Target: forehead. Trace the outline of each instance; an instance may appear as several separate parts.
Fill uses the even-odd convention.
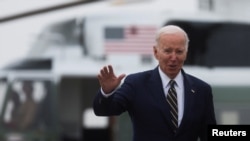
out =
[[[168,46],[185,46],[186,40],[185,36],[182,34],[164,34],[160,36],[160,40],[159,40],[161,45]]]

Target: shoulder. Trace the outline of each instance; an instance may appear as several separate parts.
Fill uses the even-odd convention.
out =
[[[140,81],[145,81],[149,79],[150,79],[153,74],[153,70],[146,70],[144,71],[138,72],[129,74],[126,78],[125,80]]]
[[[194,84],[199,86],[210,87],[211,87],[210,84],[200,78],[198,78],[198,77],[191,74],[185,73],[183,70],[184,74],[183,72],[184,76],[184,77],[189,83]]]
[[[127,77],[130,78],[141,78],[149,76],[151,76],[153,72],[153,70],[147,70],[139,72],[129,74]]]

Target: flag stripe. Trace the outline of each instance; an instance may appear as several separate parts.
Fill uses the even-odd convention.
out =
[[[146,54],[151,54],[153,53],[153,49],[152,49],[155,43],[155,37],[156,27],[152,26],[132,26],[128,27],[125,27],[123,30],[123,38],[105,38],[105,50],[106,54],[119,53],[127,53]],[[107,29],[111,29],[110,27]],[[115,27],[114,29],[111,30],[115,30]]]

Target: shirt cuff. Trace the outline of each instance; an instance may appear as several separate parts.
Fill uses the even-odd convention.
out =
[[[107,98],[112,95],[113,95],[114,92],[119,88],[120,88],[121,85],[118,86],[118,87],[114,89],[111,93],[104,93],[103,89],[101,87],[101,92],[103,96]]]
[[[101,92],[103,96],[107,98],[108,97],[112,95],[115,91],[116,89],[110,93],[106,94],[106,92],[105,94],[102,88],[101,87]]]

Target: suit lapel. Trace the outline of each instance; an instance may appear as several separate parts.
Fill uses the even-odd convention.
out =
[[[166,122],[169,126],[167,127],[171,128],[171,122],[169,116],[170,118],[169,106],[167,103],[164,92],[162,86],[162,82],[159,74],[158,67],[152,71],[152,75],[147,85],[149,89],[153,99],[155,100],[155,104],[159,107]],[[187,122],[186,120],[191,113],[192,115],[192,109],[194,102],[194,96],[196,95],[196,91],[197,91],[193,83],[193,82],[186,73],[182,70],[182,72],[184,79],[184,112],[183,116],[182,121],[177,131],[177,134],[183,130]]]
[[[190,81],[188,74],[187,76],[183,70],[182,69],[182,73],[184,77],[184,111],[182,121],[177,132],[177,134],[184,128],[186,123],[188,122],[185,120],[189,118],[187,117],[191,114],[194,114],[192,113],[192,109],[194,102],[194,96],[196,95],[196,91],[197,91],[192,81],[191,79]]]
[[[164,117],[164,120],[165,118],[168,125],[171,125],[171,122],[169,116],[170,118],[169,105],[167,103],[166,99],[162,86],[162,82],[159,74],[158,67],[156,68],[152,71],[152,75],[150,80],[148,84],[148,88],[149,88],[151,92],[150,93],[155,101],[155,103],[159,108],[161,111]],[[172,128],[170,126],[168,127]]]

